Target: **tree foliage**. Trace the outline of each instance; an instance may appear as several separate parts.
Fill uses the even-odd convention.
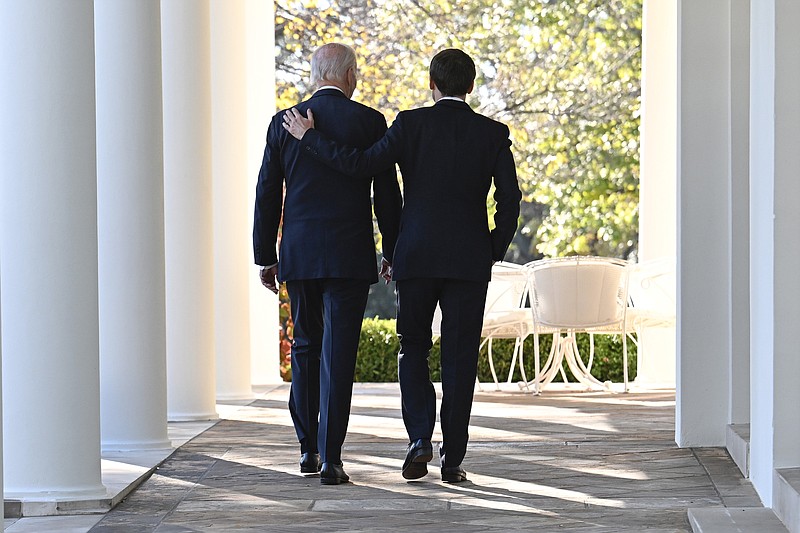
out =
[[[580,254],[628,258],[636,255],[638,227],[639,123],[642,0],[462,0],[276,0],[277,103],[280,108],[289,107],[309,95],[309,58],[314,49],[327,42],[337,41],[351,45],[358,53],[360,85],[353,98],[382,111],[390,122],[400,110],[431,104],[427,70],[431,56],[445,47],[460,47],[475,59],[478,72],[475,91],[467,100],[477,110],[510,126],[520,183],[524,194],[521,227],[508,258],[521,263],[534,258]]]

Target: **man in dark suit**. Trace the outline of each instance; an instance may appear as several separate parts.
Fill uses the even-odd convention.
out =
[[[397,238],[402,201],[394,167],[387,164],[373,173],[375,179],[353,180],[310,158],[301,157],[299,146],[281,126],[283,110],[271,120],[257,187],[254,224],[254,252],[256,264],[262,265],[260,276],[265,287],[277,293],[276,278],[285,282],[290,299],[294,331],[291,357],[292,379],[289,406],[301,449],[301,473],[320,473],[321,484],[338,484],[350,480],[342,467],[341,450],[348,426],[357,348],[369,285],[378,281],[373,234],[371,186],[374,190],[374,209],[382,235],[385,262],[390,263]],[[332,42],[314,52],[311,63],[311,82],[318,88],[312,97],[296,106],[302,110],[315,107],[319,129],[338,141],[362,148],[368,147],[386,132],[386,121],[380,112],[350,100],[358,81],[354,50]],[[281,217],[280,260],[275,252]]]
[[[440,417],[443,439],[440,449],[442,479],[447,482],[466,481],[466,472],[460,467],[466,450],[486,292],[493,262],[502,260],[515,233],[521,200],[507,126],[474,112],[464,100],[474,87],[475,67],[471,58],[461,50],[449,49],[436,54],[430,65],[430,84],[435,106],[401,112],[384,137],[367,150],[345,145],[315,127],[316,107],[313,103],[304,110],[292,110],[284,116],[284,127],[298,140],[302,151],[342,172],[360,177],[398,162],[404,183],[404,204],[399,235],[391,267],[398,294],[397,330],[401,340],[399,367],[403,419],[410,439],[402,472],[406,479],[417,479],[427,474],[427,462],[431,460],[436,398],[429,376],[428,357],[432,342],[431,322],[438,302],[442,312],[441,336],[442,398]],[[496,201],[495,228],[489,231],[486,198],[494,180]],[[307,119],[300,112],[307,111]]]

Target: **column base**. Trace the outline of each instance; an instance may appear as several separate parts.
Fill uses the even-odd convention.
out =
[[[726,426],[726,448],[729,454],[734,461],[744,477],[749,479],[750,435],[750,424],[734,424]]]
[[[101,449],[102,453],[151,451],[168,450],[172,450],[172,441],[168,439],[152,441],[104,442],[101,443]]]
[[[174,414],[168,413],[168,422],[182,422],[205,421],[214,421],[219,420],[219,414],[215,411],[208,413],[199,413],[195,414],[191,413],[176,413]]]
[[[5,518],[14,518],[105,513],[122,501],[129,494],[154,473],[156,469],[182,445],[214,425],[215,421],[200,423],[174,424],[169,427],[170,446],[166,448],[123,452],[103,452],[101,462],[101,476],[102,484],[99,490],[44,493],[12,493],[6,492],[4,504]]]
[[[252,400],[256,399],[256,395],[251,390],[250,392],[232,393],[219,393],[215,396],[217,401],[239,401]]]
[[[96,487],[82,490],[42,492],[4,491],[4,517],[45,516],[63,514],[80,514],[105,512],[111,509],[108,489],[102,484]]]

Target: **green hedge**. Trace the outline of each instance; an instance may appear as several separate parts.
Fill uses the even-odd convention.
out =
[[[395,320],[385,320],[374,318],[368,318],[363,321],[358,353],[355,376],[355,382],[397,382],[397,357],[400,347],[395,328]],[[616,335],[595,335],[595,352],[592,374],[601,381],[621,382],[623,377],[621,336]],[[502,382],[507,379],[513,351],[514,340],[499,339],[493,341],[493,360],[498,379]],[[439,341],[433,345],[429,360],[432,382],[441,381]],[[524,352],[524,364],[528,380],[533,377],[533,336],[529,336],[525,341]],[[481,382],[491,382],[492,378],[489,366],[486,346],[479,356],[478,375]],[[636,375],[636,345],[629,340],[628,345],[629,379],[633,380]],[[579,350],[584,361],[588,361],[589,347],[589,336],[585,334],[578,334],[577,339]],[[552,344],[552,336],[547,335],[540,337],[540,349],[543,364]],[[511,382],[521,380],[521,376],[517,367]],[[567,374],[570,380],[574,381],[568,369]],[[558,376],[555,381],[562,380]]]

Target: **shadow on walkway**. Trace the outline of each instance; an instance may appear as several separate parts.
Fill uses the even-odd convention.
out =
[[[678,532],[691,531],[686,516],[687,507],[760,506],[757,495],[722,448],[680,449],[674,443],[674,391],[660,391],[613,394],[550,389],[538,397],[518,392],[477,392],[472,418],[470,446],[464,464],[470,481],[455,486],[442,483],[435,462],[426,478],[408,483],[399,475],[407,441],[399,410],[399,389],[396,384],[356,384],[350,426],[342,458],[353,483],[339,486],[321,486],[318,477],[299,475],[299,449],[286,405],[288,385],[282,385],[267,391],[246,405],[218,405],[221,421],[179,449],[155,474],[92,529],[94,533],[224,531],[260,532],[335,531],[391,532],[408,529],[417,532],[527,531],[612,532],[627,531]]]

